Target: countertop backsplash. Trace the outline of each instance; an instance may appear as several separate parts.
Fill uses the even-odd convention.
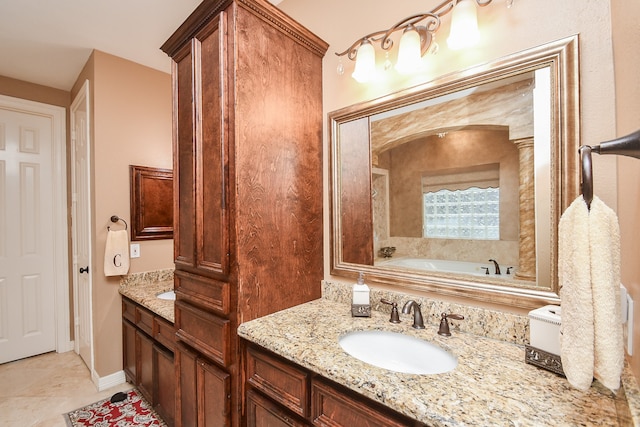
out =
[[[150,271],[146,272],[135,273],[124,276],[122,276],[120,282],[120,286],[134,286],[138,284],[143,284],[147,283],[160,282],[173,281],[174,269],[170,268],[171,269],[166,269]]]
[[[442,313],[453,313],[463,315],[465,320],[449,320],[451,331],[461,331],[484,337],[495,339],[516,344],[524,345],[529,343],[529,320],[527,316],[453,303],[445,302],[400,292],[376,289],[372,287],[370,293],[371,309],[391,314],[391,306],[380,302],[383,299],[396,302],[400,311],[405,303],[409,300],[413,300],[420,304],[425,323],[439,325]],[[323,298],[337,302],[350,304],[352,300],[352,284],[322,280],[322,294]]]

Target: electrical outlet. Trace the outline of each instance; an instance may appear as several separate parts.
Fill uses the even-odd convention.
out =
[[[131,245],[130,243],[130,258],[139,258],[140,256],[140,245],[136,243],[132,243]]]

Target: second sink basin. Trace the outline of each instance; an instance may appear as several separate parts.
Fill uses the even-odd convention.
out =
[[[381,368],[403,373],[416,374],[435,374],[444,373],[455,369],[458,363],[457,358],[439,346],[417,338],[399,333],[384,331],[370,330],[368,331],[356,331],[345,334],[339,340],[340,346],[350,355],[364,362]]]
[[[174,290],[170,290],[156,295],[157,298],[164,300],[176,300],[176,298]]]

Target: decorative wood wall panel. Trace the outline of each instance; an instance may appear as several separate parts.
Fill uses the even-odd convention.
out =
[[[130,165],[130,181],[131,236],[131,240],[150,240],[173,239],[173,170]]]

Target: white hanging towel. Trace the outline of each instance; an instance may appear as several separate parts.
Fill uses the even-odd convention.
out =
[[[559,226],[558,269],[562,314],[560,343],[563,368],[569,382],[579,390],[589,389],[594,376],[606,387],[614,391],[619,388],[624,361],[624,353],[620,311],[619,287],[620,283],[620,243],[618,222],[615,213],[600,200],[594,196],[589,210],[581,195],[569,207],[562,216]]]
[[[590,388],[593,378],[594,354],[594,335],[593,298],[591,290],[589,232],[589,209],[581,196],[569,206],[560,219],[558,237],[558,272],[560,288],[561,308],[562,316],[560,330],[561,358],[564,372],[570,384],[581,390]]]
[[[620,379],[624,366],[624,341],[621,321],[620,292],[620,234],[618,220],[615,212],[599,199],[594,196],[591,206],[590,217],[591,277],[594,306],[594,342],[595,346],[594,375],[604,386],[614,391],[620,387]]]
[[[129,251],[128,230],[112,230],[108,229],[107,235],[104,262],[104,270],[105,276],[110,276],[125,275],[128,273],[130,264]]]

